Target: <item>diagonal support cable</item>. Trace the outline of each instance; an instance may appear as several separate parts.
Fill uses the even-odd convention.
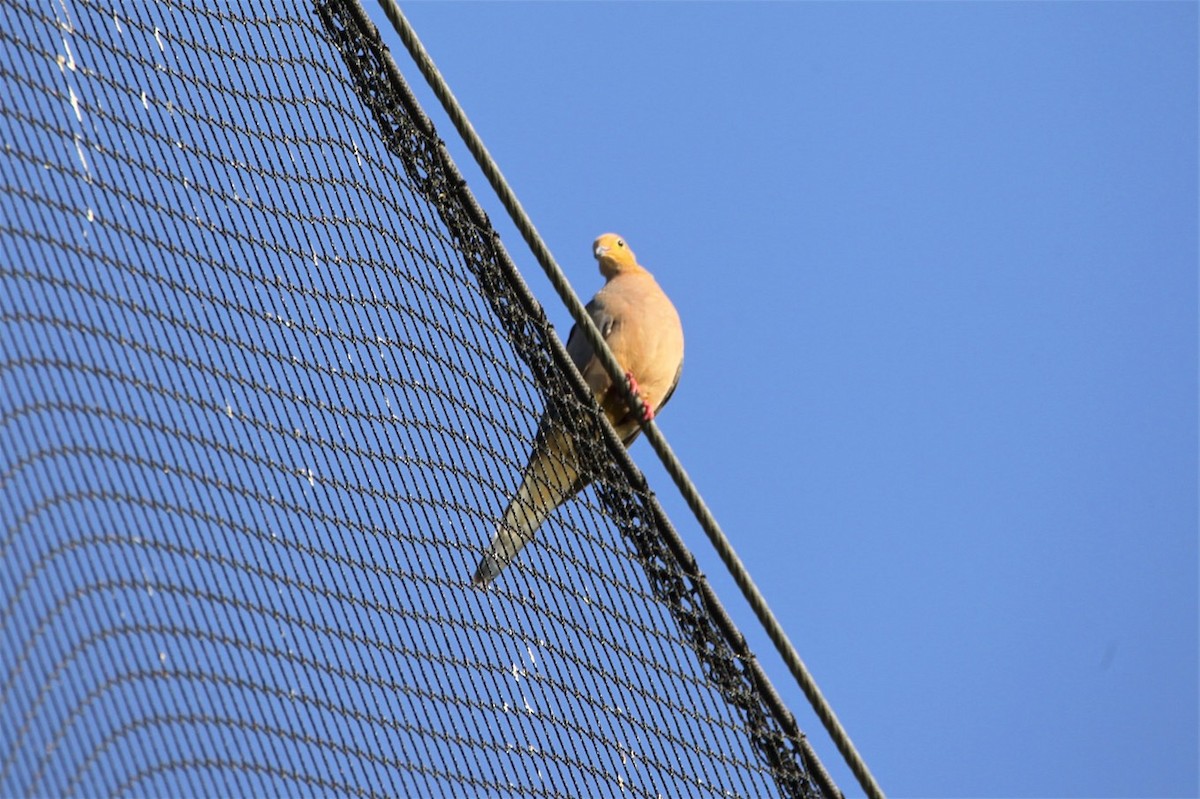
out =
[[[519,353],[541,382],[569,389],[578,402],[592,405],[596,426],[588,436],[605,450],[613,465],[639,492],[654,521],[655,536],[642,535],[646,530],[621,529],[645,566],[656,598],[667,606],[713,684],[729,704],[745,715],[751,742],[769,766],[784,796],[809,796],[811,786],[830,799],[841,799],[842,795],[703,574],[609,423],[557,337],[550,331],[540,304],[533,296],[482,209],[478,205],[433,126],[417,102],[358,0],[325,0],[317,5],[318,12],[354,75],[357,90],[378,123],[385,142],[393,142],[397,131],[412,123],[429,144],[417,158],[397,151],[407,173],[438,201],[440,213],[464,253],[483,247],[488,257],[469,259],[468,267],[492,297],[493,309],[502,320],[517,321],[523,314],[545,327],[545,336],[527,336],[531,331],[520,321],[514,335]],[[774,731],[761,713],[765,709],[780,727]],[[614,509],[623,518],[632,518],[637,509]],[[622,503],[616,492],[605,492],[609,502]],[[697,613],[687,610],[697,600],[705,612]],[[561,398],[548,391],[547,402],[561,402]],[[514,303],[524,310],[514,316]]]
[[[614,356],[525,211],[410,24],[394,0],[379,0],[380,5],[473,156],[570,313],[615,383],[624,386],[626,402],[642,416],[645,409],[640,397],[630,391],[624,376],[624,370]],[[643,423],[643,431],[777,650],[866,794],[870,799],[883,799],[884,794],[773,612],[671,447],[654,422]]]

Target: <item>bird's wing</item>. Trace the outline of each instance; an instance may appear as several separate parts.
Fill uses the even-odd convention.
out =
[[[574,364],[595,396],[602,397],[611,385],[611,379],[596,355],[591,344],[577,324],[572,326],[568,339],[566,349]],[[588,303],[585,309],[606,342],[612,347],[612,338],[618,329],[620,321],[601,292]]]

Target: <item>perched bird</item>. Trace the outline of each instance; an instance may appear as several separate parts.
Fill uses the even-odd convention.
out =
[[[648,271],[639,265],[632,250],[622,238],[609,232],[595,239],[593,252],[606,283],[585,308],[626,373],[626,381],[647,407],[643,419],[627,405],[621,386],[615,385],[578,326],[573,327],[566,344],[568,353],[626,447],[639,435],[642,421],[648,421],[665,406],[677,384],[682,370],[684,343],[679,314]],[[578,463],[573,435],[549,410],[541,419],[533,450],[519,486],[508,506],[486,553],[482,556],[472,581],[474,587],[485,588],[516,556],[555,508],[584,488],[590,480]]]

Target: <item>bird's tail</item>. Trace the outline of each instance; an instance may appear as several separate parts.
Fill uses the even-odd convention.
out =
[[[572,439],[565,431],[555,430],[546,435],[540,436],[525,472],[521,484],[505,512],[488,549],[481,558],[472,580],[474,587],[484,588],[507,567],[534,535],[553,510],[583,488],[587,481],[581,476]]]

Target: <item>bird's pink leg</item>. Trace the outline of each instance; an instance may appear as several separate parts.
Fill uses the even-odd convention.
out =
[[[632,372],[626,372],[625,375],[630,389],[632,393],[642,399],[645,410],[641,419],[646,422],[651,421],[654,417],[654,411],[650,404],[645,398],[640,396],[638,384]]]

